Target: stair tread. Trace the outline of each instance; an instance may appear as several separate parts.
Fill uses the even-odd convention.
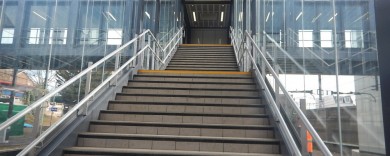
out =
[[[133,87],[125,86],[122,88],[131,89],[151,89],[168,90],[189,90],[206,91],[249,91],[256,92],[259,90],[255,89],[238,89],[234,88],[230,89],[226,89],[210,88],[186,88],[170,87]]]
[[[184,140],[188,141],[188,140],[200,142],[206,141],[221,142],[232,142],[239,143],[237,142],[250,143],[259,143],[278,144],[280,140],[271,138],[253,138],[231,137],[225,137],[203,136],[191,136],[169,135],[164,135],[142,134],[134,134],[112,133],[104,133],[86,132],[82,132],[84,133],[79,133],[79,136],[88,137],[102,137],[106,138],[106,137],[119,139],[132,138],[136,138],[141,139],[150,138],[150,140],[165,140],[163,141],[172,140]]]
[[[237,117],[256,118],[267,118],[270,116],[266,114],[221,114],[203,113],[194,113],[180,112],[182,113],[176,112],[140,112],[130,111],[112,110],[101,110],[101,113],[105,113],[120,114],[138,114],[157,115],[165,115],[184,116],[201,116],[220,117]]]
[[[201,82],[193,81],[170,81],[154,80],[129,80],[129,83],[135,82],[135,83],[139,82],[138,83],[144,82],[142,83],[172,83],[189,84],[218,84],[225,85],[223,84],[234,85],[255,85],[255,83],[253,82],[222,82],[207,82],[199,81]]]
[[[254,129],[258,130],[259,129],[270,129],[270,130],[274,129],[274,127],[269,125],[245,125],[225,124],[209,124],[189,123],[172,123],[152,122],[144,122],[124,121],[115,121],[99,120],[95,120],[90,122],[93,124],[97,124],[114,125],[146,125],[144,126],[150,125],[159,126],[163,126],[172,127],[170,126],[179,127],[186,127],[186,128],[190,127],[194,127],[213,128],[217,128],[222,129],[220,128],[238,129],[242,129],[247,130]]]
[[[115,95],[124,96],[147,96],[164,97],[189,97],[212,98],[231,98],[248,99],[261,99],[261,96],[257,95],[253,96],[252,95],[248,95],[244,96],[244,95],[239,96],[235,96],[217,95],[201,95],[183,94],[184,95],[180,94],[145,94],[137,93],[139,94],[131,93],[118,93]]]
[[[97,154],[95,155],[102,154],[106,155],[109,154],[133,154],[154,155],[162,155],[183,156],[280,156],[280,154],[272,154],[250,153],[245,153],[223,152],[216,152],[196,151],[192,151],[170,150],[158,150],[152,149],[154,150],[148,149],[135,149],[113,148],[91,147],[69,147],[71,148],[66,148],[64,149],[65,153],[78,153],[76,152],[88,153]]]
[[[173,70],[186,70],[201,71],[207,70],[210,71],[235,71],[239,70],[236,68],[232,69],[222,68],[168,68],[166,69]]]
[[[161,104],[170,105],[183,105],[206,106],[219,106],[224,107],[222,106],[229,107],[265,107],[265,104],[225,104],[227,103],[223,104],[203,103],[185,102],[168,102],[170,103],[164,102],[143,102],[133,101],[119,100],[115,100],[113,101],[109,101],[109,103],[124,104],[142,104],[159,105],[163,105]]]
[[[220,77],[211,75],[210,76],[204,75],[190,75],[192,76],[186,75],[151,75],[137,74],[139,75],[134,75],[134,77],[160,77],[177,78],[192,78],[196,79],[200,78],[215,79],[251,79],[253,78],[249,75],[246,76],[244,75],[240,77],[226,76],[221,77],[220,75]]]

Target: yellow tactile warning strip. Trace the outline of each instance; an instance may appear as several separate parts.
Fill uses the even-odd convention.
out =
[[[248,72],[243,72],[225,71],[199,71],[181,70],[138,70],[138,73],[157,73],[174,74],[202,74],[219,75],[249,75],[252,73]]]
[[[230,44],[182,44],[179,46],[190,47],[211,47],[215,46],[216,47],[229,47],[233,45]]]

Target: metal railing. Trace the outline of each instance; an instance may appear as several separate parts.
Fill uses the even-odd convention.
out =
[[[293,138],[291,131],[287,126],[284,118],[283,117],[273,96],[272,96],[270,88],[266,85],[265,76],[266,72],[270,73],[275,82],[281,90],[283,94],[287,96],[287,103],[284,103],[284,105],[288,105],[292,107],[299,117],[303,124],[302,126],[304,126],[312,136],[313,140],[324,155],[328,156],[332,155],[331,153],[325,144],[304,114],[296,104],[288,92],[279,78],[278,75],[268,61],[266,57],[265,47],[261,50],[249,33],[245,32],[242,39],[238,39],[245,43],[237,43],[238,37],[233,35],[235,30],[231,27],[230,35],[236,56],[238,58],[242,59],[238,65],[242,71],[252,71],[256,76],[257,81],[259,82],[262,88],[261,89],[264,93],[265,97],[269,104],[272,113],[275,120],[276,125],[279,129],[289,151],[293,155],[303,155],[298,147],[296,142]],[[245,45],[242,51],[241,48],[236,46],[242,45],[241,44]],[[300,137],[306,137],[305,135]],[[243,57],[239,56],[243,55]],[[289,120],[288,118],[285,120]]]
[[[128,42],[118,48],[100,60],[83,70],[60,86],[44,96],[4,122],[0,124],[0,131],[7,129],[9,127],[27,114],[42,106],[47,101],[68,87],[75,82],[78,82],[83,77],[87,75],[86,88],[90,88],[91,83],[89,79],[90,79],[92,71],[109,60],[114,58],[115,62],[115,70],[110,73],[111,75],[107,77],[104,81],[91,91],[86,91],[86,96],[82,99],[70,110],[56,122],[45,131],[38,136],[17,155],[26,155],[47,137],[56,131],[57,128],[73,116],[78,114],[80,110],[86,113],[88,108],[88,101],[92,100],[96,93],[97,93],[106,86],[117,82],[117,77],[127,69],[128,71],[132,66],[131,70],[146,69],[164,69],[172,56],[173,56],[178,44],[182,42],[183,32],[183,28],[180,28],[167,45],[163,48],[149,29],[145,31]],[[129,51],[133,47],[133,56],[122,64],[120,63],[121,54]],[[159,53],[163,53],[163,59],[161,59]]]

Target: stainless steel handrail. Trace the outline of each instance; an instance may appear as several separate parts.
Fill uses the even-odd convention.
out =
[[[308,73],[308,71],[299,64],[289,53],[285,50],[270,36],[264,31],[263,30],[263,34],[272,42],[276,45],[276,47],[284,53],[298,68],[305,73]]]
[[[67,81],[63,84],[35,102],[17,114],[0,124],[0,131],[4,130],[27,114],[43,104],[44,102],[49,100],[53,96],[57,94],[61,91],[92,71],[94,69],[116,55],[118,55],[126,48],[130,45],[137,42],[140,39],[145,39],[144,36],[149,33],[153,38],[154,36],[149,29],[142,33],[133,39],[123,45],[98,61],[89,67],[85,69]],[[24,155],[26,154],[53,131],[63,122],[67,120],[70,115],[76,111],[105,85],[109,82],[121,72],[126,67],[135,60],[141,54],[147,49],[150,49],[152,52],[158,59],[161,62],[165,65],[166,63],[165,61],[171,56],[167,55],[163,62],[160,58],[149,45],[145,45],[139,52],[114,72],[101,84],[80,101],[71,111],[67,113],[57,122],[50,127],[43,133],[40,135],[20,153],[17,155]],[[169,54],[173,51],[181,39],[181,38],[175,38],[180,34],[182,34],[183,27],[182,29],[181,27],[171,41],[164,49],[165,51],[169,46],[173,46],[170,51]],[[174,46],[170,45],[175,39],[177,40]],[[182,37],[182,35],[179,36]]]
[[[38,144],[42,141],[54,131],[57,130],[55,129],[70,118],[73,113],[77,112],[80,107],[81,107],[89,100],[99,91],[113,79],[125,68],[131,63],[142,53],[147,49],[149,48],[149,45],[148,45],[142,49],[134,56],[130,59],[117,70],[110,76],[98,86],[78,103],[68,112],[58,121],[56,122],[45,131],[41,134],[21,151],[18,155],[18,156],[22,156],[26,155]]]
[[[183,28],[184,27],[180,28],[176,34],[175,34],[167,45],[163,50],[164,51],[168,48],[170,44],[174,41],[176,37],[178,37],[179,34],[181,34],[180,38],[181,37],[182,37],[183,32],[182,34]],[[170,56],[173,51],[173,49],[171,49],[169,53],[167,55],[163,60],[163,61],[165,64],[167,60]],[[179,40],[174,43],[176,44],[180,41]]]
[[[291,96],[285,96],[289,98],[288,99],[289,103],[298,114],[305,126],[313,137],[314,142],[316,143],[319,148],[324,154],[328,156],[332,155],[331,153],[323,141],[310,123],[309,121],[304,114],[298,107],[295,103]],[[283,84],[280,80],[277,74],[270,64],[267,60],[265,56],[248,32],[246,32],[245,36],[247,37],[252,44],[254,48],[264,61],[265,64],[268,69],[268,72],[270,72],[274,78],[276,83],[280,86],[279,87],[285,95],[289,95],[288,91],[285,88]],[[260,71],[257,66],[255,61],[253,57],[250,53],[248,53],[252,60],[253,65],[255,68],[257,73],[261,75]],[[272,106],[274,101],[271,94],[266,93],[268,99],[270,99]],[[267,86],[264,84],[261,85],[265,85],[266,92],[270,91],[269,90]]]

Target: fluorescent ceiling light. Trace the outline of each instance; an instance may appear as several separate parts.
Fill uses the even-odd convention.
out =
[[[115,17],[108,11],[107,10],[107,15],[112,19],[115,21],[117,21]]]
[[[196,16],[195,12],[191,12],[193,13],[193,18],[195,23],[197,20],[196,21]]]
[[[150,19],[150,14],[149,13],[145,11],[146,16]]]
[[[354,21],[352,22],[354,23],[362,19],[369,14],[368,13],[368,12],[364,14],[358,18]]]
[[[331,22],[338,14],[337,12],[335,15],[328,20],[328,22]]]
[[[270,13],[269,11],[266,18],[266,23],[269,19]]]
[[[319,13],[316,17],[313,18],[312,23],[314,23],[322,14],[323,13]]]
[[[303,12],[300,12],[298,16],[296,18],[296,22],[303,14]]]
[[[224,16],[224,12],[221,12],[221,17],[220,21],[223,22]]]
[[[46,21],[47,19],[41,15],[34,11],[33,12],[33,13],[42,19]]]

